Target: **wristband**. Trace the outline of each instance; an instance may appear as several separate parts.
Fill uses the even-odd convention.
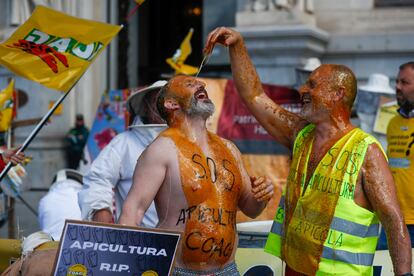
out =
[[[398,276],[413,276],[413,275],[410,271],[409,273],[401,274]]]

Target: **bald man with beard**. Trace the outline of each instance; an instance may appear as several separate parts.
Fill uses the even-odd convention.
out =
[[[350,69],[342,65],[326,64],[314,70],[307,81],[299,90],[303,103],[302,111],[298,115],[285,110],[267,97],[263,90],[257,73],[247,52],[242,36],[236,31],[229,28],[221,27],[211,32],[207,39],[205,52],[209,54],[217,43],[228,47],[234,81],[240,95],[252,113],[262,125],[277,141],[292,151],[292,160],[285,195],[280,202],[266,246],[266,251],[280,257],[287,263],[285,275],[372,275],[373,271],[372,267],[378,236],[380,220],[387,233],[395,275],[411,275],[411,253],[410,240],[397,199],[394,181],[381,146],[373,137],[352,125],[350,118],[352,106],[357,92],[355,76]]]
[[[208,96],[204,83],[193,77],[187,76],[175,76],[161,90],[157,103],[158,110],[170,126],[147,148],[138,160],[133,179],[133,185],[124,204],[119,223],[133,226],[140,223],[145,211],[154,199],[159,219],[158,228],[181,231],[183,235],[176,256],[176,266],[172,275],[239,275],[234,260],[237,243],[236,214],[238,209],[248,216],[253,218],[259,215],[273,194],[273,185],[267,178],[250,178],[242,164],[241,155],[237,148],[230,142],[206,130],[206,120],[214,113],[214,105]]]

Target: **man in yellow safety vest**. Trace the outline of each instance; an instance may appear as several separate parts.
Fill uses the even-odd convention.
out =
[[[352,71],[343,65],[325,64],[314,70],[307,81],[299,90],[303,103],[302,111],[299,115],[286,111],[267,97],[262,88],[260,80],[247,52],[242,36],[232,29],[221,27],[211,32],[207,39],[205,52],[209,54],[216,43],[228,46],[233,76],[238,91],[251,112],[267,131],[279,142],[292,151],[292,160],[285,194],[280,203],[265,250],[282,258],[287,264],[286,275],[371,275],[373,271],[372,265],[381,221],[389,237],[391,255],[396,275],[410,275],[411,267],[411,255],[410,240],[396,196],[395,185],[383,151],[380,145],[373,137],[352,125],[350,119],[351,109],[357,92],[356,79]]]

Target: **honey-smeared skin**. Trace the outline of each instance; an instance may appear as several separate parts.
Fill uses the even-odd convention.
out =
[[[221,215],[217,214],[207,221],[195,215],[191,216],[186,222],[184,234],[182,240],[182,259],[184,263],[192,266],[215,265],[221,266],[227,263],[232,256],[235,245],[236,232],[235,217],[241,185],[241,177],[235,160],[231,153],[218,136],[209,133],[208,138],[209,153],[207,157],[197,145],[189,140],[177,128],[170,128],[161,135],[171,138],[175,143],[179,153],[179,163],[182,186],[188,205],[205,210],[222,210]],[[211,175],[207,162],[207,158],[214,161],[216,174]]]
[[[352,72],[344,66],[336,65],[323,65],[314,71],[310,77],[318,83],[307,82],[300,90],[302,97],[310,97],[310,101],[306,102],[300,116],[289,112],[274,103],[264,94],[259,78],[245,46],[241,34],[227,27],[218,27],[208,35],[204,51],[208,53],[212,51],[215,44],[221,44],[228,47],[233,76],[236,86],[241,96],[252,113],[268,132],[280,143],[292,150],[294,141],[299,131],[308,124],[313,122],[316,126],[315,136],[307,169],[307,177],[309,177],[326,152],[335,142],[354,128],[350,121],[350,113],[353,97],[356,91],[356,82]],[[383,154],[375,145],[371,145],[368,149],[365,160],[358,179],[356,187],[348,187],[355,190],[354,202],[360,206],[377,213],[389,236],[390,251],[396,275],[411,272],[411,249],[406,227],[404,227],[402,214],[397,202],[395,192],[395,185]],[[299,194],[297,188],[290,191],[294,196]],[[304,263],[308,261],[298,254],[297,258]],[[330,204],[326,208],[331,209]]]

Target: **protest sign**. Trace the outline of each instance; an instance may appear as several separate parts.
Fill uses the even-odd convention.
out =
[[[173,267],[174,258],[180,237],[180,233],[155,229],[148,229],[110,224],[104,224],[71,220],[67,220],[62,235],[57,257],[55,263],[53,275],[57,276],[76,275],[88,276],[93,275],[170,275]]]
[[[382,134],[386,134],[386,129],[387,131],[388,124],[392,118],[398,115],[397,108],[398,110],[398,106],[396,101],[393,101],[381,99],[380,101],[380,105],[379,107],[376,115],[374,124],[373,129],[374,132]]]

